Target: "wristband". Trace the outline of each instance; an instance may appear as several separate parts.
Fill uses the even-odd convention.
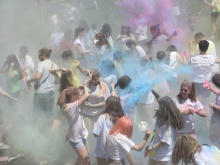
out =
[[[112,89],[112,91],[115,91],[115,89]]]

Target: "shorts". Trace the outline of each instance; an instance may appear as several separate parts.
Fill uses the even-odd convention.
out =
[[[211,18],[217,19],[215,18],[217,18],[219,14],[216,12],[212,12],[211,14]]]
[[[107,165],[125,165],[125,160],[124,159],[122,160],[113,160],[109,158],[107,160]]]
[[[75,143],[70,140],[69,139],[69,143],[73,149],[77,151],[84,147],[85,145],[86,140],[84,140],[80,139],[80,141]]]
[[[200,95],[204,98],[205,98],[208,97],[206,98],[210,97],[210,94],[211,92],[207,89],[203,87],[203,83],[195,83],[196,96],[198,97]]]

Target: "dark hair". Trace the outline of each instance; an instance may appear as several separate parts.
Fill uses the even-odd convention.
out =
[[[173,52],[177,52],[177,48],[173,45],[170,45],[166,50],[166,51]]]
[[[114,52],[113,55],[113,60],[119,60],[123,59],[124,54],[123,53],[121,50],[118,50]]]
[[[209,46],[209,42],[206,40],[201,40],[199,43],[199,50],[203,52],[206,52],[207,51]]]
[[[75,85],[72,83],[72,72],[69,70],[64,70],[66,71],[62,71],[60,81],[60,90],[59,88],[60,94],[64,89],[68,89],[67,88]]]
[[[79,36],[80,33],[84,31],[85,31],[85,29],[81,27],[79,27],[75,29],[74,38],[75,41]]]
[[[220,74],[219,73],[215,74],[212,78],[212,81],[216,87],[217,86],[219,89],[220,87]]]
[[[77,87],[68,87],[68,88],[63,90],[60,94],[58,98],[57,105],[58,105],[62,108],[65,104],[70,103],[72,102],[70,102],[73,96],[77,96],[80,92],[80,89]]]
[[[122,89],[126,89],[124,88],[128,87],[129,83],[130,85],[131,79],[129,76],[125,75],[120,77],[115,85],[116,88],[118,86]]]
[[[62,59],[73,58],[74,58],[73,52],[70,50],[66,50],[68,51],[64,51],[61,56]]]
[[[132,45],[136,46],[136,44],[134,40],[130,38],[131,39],[129,39],[126,41],[126,45],[129,49]]]
[[[107,114],[110,119],[113,123],[116,123],[117,120],[123,116],[124,116],[124,114],[120,101],[117,97],[113,96],[109,96],[106,101],[105,112],[104,110],[103,114]]]
[[[104,23],[101,30],[101,33],[105,35],[106,38],[109,38],[111,36],[112,32],[110,24],[106,23]]]
[[[45,55],[45,57],[49,58],[52,51],[52,50],[47,48],[43,48],[39,50],[39,54]]]
[[[194,37],[195,38],[204,38],[204,37],[203,33],[199,32],[195,34]]]
[[[95,77],[100,78],[100,71],[96,69],[93,69],[89,72],[92,73],[92,78],[94,78]],[[91,81],[93,80],[89,80],[88,87],[89,85],[89,89],[90,88],[92,84]],[[99,83],[101,89],[101,84],[99,81]]]
[[[23,45],[21,46],[20,47],[20,53],[27,54],[28,52],[28,50],[27,46]]]
[[[131,35],[131,28],[128,26],[122,25],[121,30],[121,35],[127,35],[129,38]],[[124,31],[123,33],[123,29],[126,29],[125,33]]]
[[[167,128],[170,126],[174,128],[175,130],[179,130],[183,128],[184,126],[184,121],[181,114],[179,110],[173,101],[169,96],[163,96],[159,101],[159,110],[156,111],[155,116],[155,117],[157,120],[158,127],[163,126],[161,125],[166,125],[166,129]]]
[[[157,57],[158,62],[159,61],[163,61],[165,58],[165,52],[163,51],[158,51],[156,55]]]
[[[191,93],[189,94],[189,98],[192,102],[196,102],[197,101],[196,97],[195,84],[192,82],[190,82],[186,80],[184,80],[181,85],[181,87],[186,86],[191,90]],[[181,92],[177,95],[177,98],[180,102],[182,99],[182,97]]]
[[[104,34],[100,33],[97,33],[95,36],[95,37],[98,41],[96,44],[96,45],[99,49],[104,45],[108,46],[107,47],[107,48],[111,48],[111,47],[107,39]]]
[[[7,58],[7,64],[10,65],[12,63],[14,63],[14,68],[12,68],[18,72],[18,74],[19,80],[23,79],[23,73],[19,62],[16,56],[17,55],[12,54],[10,55],[8,55]]]
[[[83,28],[87,31],[88,31],[90,27],[88,25],[86,21],[87,20],[81,19],[79,21],[79,26]]]
[[[151,31],[160,31],[160,24],[155,24],[157,25],[152,25],[150,28]]]

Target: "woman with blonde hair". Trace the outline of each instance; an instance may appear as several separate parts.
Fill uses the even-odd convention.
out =
[[[183,134],[177,138],[174,147],[172,157],[172,165],[178,165],[180,162],[185,165],[191,164],[196,165],[219,165],[220,161],[220,151],[216,146],[208,145],[200,145],[197,140],[190,136],[191,135]]]

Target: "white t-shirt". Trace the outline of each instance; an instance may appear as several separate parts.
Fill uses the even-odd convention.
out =
[[[133,93],[130,93],[120,96],[121,103],[124,113],[125,116],[127,116],[132,120],[134,116],[135,105],[136,103],[133,99]]]
[[[82,50],[84,51],[85,49],[84,44],[82,39],[77,38],[74,42],[73,46],[73,50],[74,56],[76,59],[80,59],[84,58],[84,55],[79,54],[77,50],[77,45],[81,45]]]
[[[98,136],[97,139],[95,151],[95,156],[99,158],[106,158],[108,157],[105,149],[106,137],[109,132],[109,131],[113,126],[113,124],[108,115],[109,114],[104,114],[100,115],[97,121],[94,125],[93,132],[93,134],[96,134]]]
[[[53,46],[59,46],[63,38],[64,34],[63,32],[53,32],[51,36],[50,41]]]
[[[41,74],[41,76],[39,80],[38,79],[39,84],[41,84],[40,87],[34,92],[39,93],[46,93],[50,91],[53,91],[55,86],[55,81],[56,77],[51,74],[50,74],[49,70],[51,69],[55,69],[59,67],[53,62],[49,59],[47,60],[46,60],[39,62],[37,70],[37,72],[40,72]],[[46,80],[43,84],[40,83],[44,81],[46,79]],[[46,78],[49,74],[49,77],[47,79]]]
[[[106,138],[106,143],[105,147],[108,157],[109,158],[113,160],[123,160],[128,152],[130,152],[131,148],[135,146],[135,143],[133,142],[125,136],[119,133],[120,134],[114,135],[110,135],[108,134]]]
[[[67,138],[71,141],[75,143],[79,142],[81,140],[85,140],[87,138],[88,134],[88,132],[85,126],[84,120],[83,119],[81,110],[78,107],[78,101],[77,101],[73,103],[68,104],[70,105],[70,109],[69,111],[64,113],[66,117],[69,127],[69,132],[68,130]]]
[[[179,110],[182,111],[179,109],[184,109],[185,107],[190,106],[196,109],[197,110],[203,109],[204,107],[197,98],[197,101],[196,102],[192,102],[190,99],[184,100],[183,99],[180,103],[177,98],[173,98],[173,100]],[[188,113],[190,114],[182,114],[183,118],[185,122],[185,124],[183,129],[178,131],[178,132],[185,133],[191,133],[194,129],[195,118],[194,114]]]
[[[135,31],[135,33],[139,34],[137,41],[142,41],[147,39],[147,26],[141,25],[139,25]]]
[[[200,152],[198,151],[194,154],[194,158],[195,158],[196,165],[220,165],[220,151],[216,146],[210,145],[204,145],[203,144],[202,149]]]
[[[160,143],[158,142],[163,142],[163,145],[157,147],[155,155],[151,157],[153,160],[160,161],[169,161],[172,154],[173,146],[175,139],[175,131],[170,125],[167,129],[165,125],[158,127],[158,125],[156,122],[155,129],[155,134],[153,140],[153,144]]]
[[[208,82],[211,78],[211,74],[212,68],[215,63],[215,56],[213,55],[199,55],[197,56],[191,57],[191,65],[193,72],[192,76],[194,84],[195,83],[204,83],[205,80],[208,80]]]

